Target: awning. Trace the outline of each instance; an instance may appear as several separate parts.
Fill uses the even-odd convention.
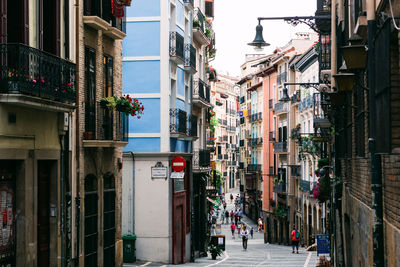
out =
[[[214,200],[210,199],[212,198],[207,197],[207,200],[211,202],[213,205],[217,206],[221,205],[219,203]]]

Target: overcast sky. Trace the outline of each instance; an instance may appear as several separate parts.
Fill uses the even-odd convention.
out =
[[[277,47],[285,45],[294,35],[294,33],[299,32],[311,31],[308,26],[302,25],[292,26],[282,20],[270,21],[266,20],[261,22],[264,29],[263,34],[264,40],[271,45],[262,52],[255,52],[253,48],[247,45],[255,36],[255,28],[258,22],[256,17],[309,16],[313,16],[316,9],[316,0],[214,0],[215,6],[213,28],[216,34],[216,49],[217,47],[216,59],[209,64],[217,69],[221,74],[228,74],[234,76],[240,76],[240,65],[244,63],[245,58],[245,54],[254,53],[270,53]]]

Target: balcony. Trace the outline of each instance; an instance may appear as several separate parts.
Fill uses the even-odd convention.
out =
[[[239,169],[244,169],[244,162],[239,162]]]
[[[190,44],[186,44],[185,47],[185,57],[184,70],[192,74],[196,73],[196,49]]]
[[[194,81],[193,90],[193,104],[202,107],[211,107],[210,100],[210,88],[205,82],[200,79],[198,79]]]
[[[0,102],[24,106],[39,109],[57,112],[71,112],[75,107],[76,98],[75,87],[76,89],[75,78],[76,68],[75,64],[58,57],[37,49],[21,44],[0,44],[0,54],[2,62],[0,67],[1,71],[0,82]]]
[[[261,172],[261,164],[248,164],[247,168],[247,172]]]
[[[193,152],[193,169],[210,168],[210,151],[208,150],[198,150]]]
[[[123,112],[115,111],[109,109],[101,106],[99,102],[84,102],[85,120],[85,131],[83,135],[83,147],[121,147],[126,145],[128,141],[128,115]]]
[[[229,157],[229,155],[228,154],[224,154],[223,157],[226,161]]]
[[[287,151],[287,142],[276,142],[274,145],[274,152],[277,153],[286,153]]]
[[[245,97],[243,96],[241,97],[240,98],[240,104],[243,104],[245,101]]]
[[[273,192],[277,193],[286,194],[286,183],[283,181],[274,181],[273,190]]]
[[[312,187],[311,188],[311,184],[310,181],[302,180],[302,178],[299,182],[299,190],[306,193],[309,193]]]
[[[288,103],[280,102],[279,102],[275,104],[275,109],[274,107],[275,113],[276,115],[284,113],[287,113],[289,111],[289,107]]]
[[[185,7],[189,9],[189,10],[193,10],[194,8],[194,0],[185,0],[183,1],[185,6]]]
[[[274,131],[270,131],[269,134],[269,141],[271,142],[275,142],[275,132]]]
[[[207,37],[206,32],[206,23],[205,18],[200,9],[197,8],[194,12],[193,23],[193,36],[196,41],[202,45],[209,45],[211,40]]]
[[[262,113],[260,112],[252,114],[249,116],[250,122],[252,122],[261,121],[262,119]]]
[[[232,126],[227,126],[227,131],[234,132],[236,131],[236,127]]]
[[[223,136],[222,139],[225,143],[226,142],[228,141],[228,136]]]
[[[170,109],[169,113],[170,117],[170,133],[171,137],[178,138],[184,138],[186,137],[187,127],[187,114],[185,111],[178,109]]]
[[[215,144],[215,140],[208,140],[207,143],[208,146],[214,146]]]
[[[218,160],[222,160],[223,159],[223,155],[222,154],[218,154],[217,158]]]
[[[198,137],[198,133],[197,124],[198,119],[197,117],[193,115],[189,115],[188,124],[188,132],[187,134],[188,136],[197,138]]]
[[[123,39],[126,35],[123,29],[123,18],[118,18],[112,15],[112,10],[111,2],[107,0],[103,0],[103,4],[98,0],[84,0],[84,12],[83,21],[85,25],[89,26],[94,29],[103,31],[103,34],[115,40],[119,39]],[[124,3],[124,5],[129,5],[131,4]]]
[[[174,62],[179,65],[180,64],[184,64],[184,37],[177,32],[170,32],[169,38],[170,40],[170,45],[169,49],[170,53],[170,60]]]

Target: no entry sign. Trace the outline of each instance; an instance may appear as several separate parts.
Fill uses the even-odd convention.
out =
[[[178,156],[174,158],[173,159],[171,165],[172,165],[172,169],[177,172],[180,172],[184,170],[185,168],[185,161],[183,157],[179,156]]]

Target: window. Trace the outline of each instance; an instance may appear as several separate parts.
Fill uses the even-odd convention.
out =
[[[87,47],[85,49],[85,76],[86,82],[85,80],[86,88],[86,102],[95,102],[96,98],[96,54],[94,49]]]
[[[103,59],[104,75],[104,97],[108,97],[113,96],[113,58],[109,56],[105,55],[104,55]]]

